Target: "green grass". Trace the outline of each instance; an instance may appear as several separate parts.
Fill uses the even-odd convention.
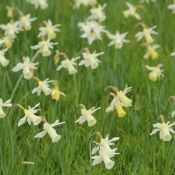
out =
[[[36,133],[43,129],[41,124],[39,127],[30,126],[26,124],[17,128],[17,122],[23,115],[22,111],[16,108],[12,108],[5,119],[0,120],[0,175],[99,175],[173,175],[175,168],[175,144],[174,137],[170,142],[166,143],[162,142],[157,135],[149,136],[153,123],[158,123],[160,114],[165,115],[165,120],[172,120],[169,115],[172,110],[172,104],[167,100],[170,96],[175,94],[175,62],[174,58],[170,57],[170,53],[175,49],[175,16],[167,8],[170,0],[158,0],[155,3],[145,4],[144,9],[140,12],[143,22],[150,26],[157,25],[157,31],[159,35],[154,37],[157,43],[161,45],[161,49],[159,49],[159,59],[155,61],[142,59],[145,52],[144,47],[136,41],[134,36],[140,29],[137,25],[138,22],[133,18],[125,19],[122,12],[126,8],[124,0],[111,0],[107,1],[106,13],[107,17],[105,23],[106,29],[114,33],[117,29],[122,32],[129,32],[127,37],[132,43],[125,44],[120,52],[114,48],[107,46],[109,41],[104,34],[102,41],[98,41],[89,46],[86,40],[80,38],[81,33],[78,28],[77,23],[84,20],[89,14],[88,9],[83,7],[78,10],[73,9],[73,3],[68,0],[50,0],[48,9],[44,10],[34,10],[33,6],[27,3],[23,0],[1,0],[0,5],[0,24],[9,22],[6,16],[5,6],[14,6],[24,12],[24,14],[30,13],[39,19],[33,23],[33,29],[28,32],[21,32],[18,36],[12,49],[7,52],[7,57],[11,63],[5,68],[0,67],[0,97],[5,100],[10,97],[21,72],[14,73],[10,70],[22,59],[22,55],[33,57],[34,53],[29,47],[37,43],[38,26],[41,26],[43,20],[51,19],[54,24],[60,23],[62,25],[61,30],[56,40],[59,44],[55,48],[67,53],[71,57],[79,56],[83,48],[87,47],[98,52],[104,51],[106,53],[100,57],[102,62],[97,70],[92,70],[82,67],[78,67],[78,73],[74,76],[70,76],[65,69],[57,72],[54,63],[54,52],[49,58],[44,58],[40,55],[36,60],[40,62],[36,76],[43,80],[47,78],[59,80],[60,89],[67,95],[56,102],[47,97],[42,94],[39,98],[36,94],[31,95],[31,91],[37,85],[34,80],[27,81],[23,78],[13,98],[13,104],[19,103],[26,107],[29,105],[33,106],[39,102],[41,103],[41,114],[47,117],[47,120],[52,123],[58,118],[67,123],[57,128],[57,132],[62,135],[62,139],[58,142],[53,144],[48,136],[40,140],[33,138]],[[120,138],[116,145],[120,154],[115,157],[115,167],[111,170],[105,170],[103,163],[97,166],[91,166],[89,147],[90,144],[95,138],[91,136],[96,131],[100,131],[104,137],[108,133],[110,137],[119,136]],[[115,111],[108,114],[105,110],[109,103],[108,93],[104,89],[111,84],[123,89],[126,84],[133,87],[130,97],[135,104],[127,110],[127,115],[124,119],[119,119]],[[84,103],[87,107],[97,106],[101,106],[101,110],[97,111],[95,115],[98,122],[94,127],[88,128],[86,124],[82,125],[78,125],[73,122],[80,116],[80,109],[78,104]],[[161,62],[165,71],[165,77],[159,81],[155,83],[148,80],[148,72],[144,69],[145,64],[156,65]],[[24,165],[20,163],[25,160],[35,162],[35,165]],[[106,0],[101,0],[100,3],[104,3]],[[135,4],[140,1],[134,0]],[[117,62],[121,59],[122,63]]]

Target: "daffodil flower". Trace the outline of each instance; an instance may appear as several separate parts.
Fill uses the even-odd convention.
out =
[[[55,43],[51,42],[48,38],[47,40],[43,40],[41,41],[36,45],[31,47],[31,49],[35,50],[39,50],[37,51],[42,54],[43,57],[46,57],[51,55],[51,49],[53,49],[53,46],[57,44],[58,43]]]
[[[6,37],[14,39],[15,37],[16,39],[16,34],[17,34],[21,31],[20,22],[18,21],[15,22],[11,21],[11,22],[6,24],[5,26],[5,24],[1,24],[0,27],[3,31],[4,29],[4,33]]]
[[[49,87],[49,83],[53,83],[55,81],[47,79],[43,81],[40,80],[36,78],[34,78],[38,83],[38,87],[37,87],[32,90],[32,94],[37,93],[38,97],[41,93],[42,92],[47,96],[51,94],[52,93],[52,89]]]
[[[24,117],[19,120],[18,125],[19,126],[20,126],[27,122],[30,126],[32,122],[34,125],[38,125],[42,120],[43,119],[39,116],[35,115],[40,109],[38,108],[40,104],[39,103],[33,107],[28,106],[28,109],[26,109],[22,106],[18,104],[17,106],[22,109],[25,115]]]
[[[169,55],[174,56],[175,56],[175,52],[173,52]]]
[[[74,0],[75,4],[74,5],[75,8],[78,8],[82,5],[86,7],[88,6],[92,6],[96,5],[97,1],[98,0]]]
[[[168,5],[168,9],[172,11],[173,14],[175,14],[175,0],[174,1],[173,3]]]
[[[127,1],[126,4],[128,8],[128,10],[125,10],[123,13],[125,18],[127,18],[131,16],[132,16],[138,20],[141,20],[141,18],[139,14],[137,13],[138,9],[142,6],[137,5],[135,6],[130,3]]]
[[[157,59],[159,55],[157,51],[156,50],[161,47],[160,45],[156,44],[149,44],[151,45],[147,45],[147,51],[144,56],[144,59],[148,59],[150,56],[153,60]]]
[[[83,56],[83,60],[80,61],[79,65],[84,65],[86,67],[90,67],[92,69],[96,69],[101,61],[97,58],[99,56],[104,54],[104,52],[96,53],[96,51],[95,51],[92,53],[88,52],[90,51],[86,49],[82,54]]]
[[[0,118],[4,118],[6,115],[3,109],[5,107],[11,108],[10,107],[12,106],[11,99],[10,99],[5,102],[4,103],[1,97],[0,99]]]
[[[109,43],[109,46],[113,46],[114,44],[115,48],[120,49],[122,48],[124,43],[129,43],[130,41],[125,39],[128,33],[127,32],[122,34],[121,34],[117,31],[115,34],[107,33],[108,38],[112,41]]]
[[[45,21],[44,24],[45,26],[39,28],[40,33],[38,35],[39,38],[42,38],[47,36],[49,40],[50,39],[51,40],[56,38],[56,33],[59,32],[60,32],[59,26],[60,27],[61,25],[60,24],[54,25],[53,25],[51,20],[47,20],[49,21]]]
[[[26,1],[34,5],[35,9],[36,9],[40,8],[44,10],[45,9],[48,7],[48,2],[47,1],[49,0],[28,0]]]
[[[95,142],[97,146],[94,147],[91,153],[91,155],[93,155],[97,153],[98,151],[98,154],[94,156],[91,157],[91,159],[93,159],[92,165],[94,166],[102,162],[103,161],[105,165],[105,168],[108,169],[112,169],[115,164],[111,159],[112,158],[116,155],[120,153],[116,153],[117,148],[113,148],[112,150],[111,146],[115,144],[112,142],[119,140],[119,137],[115,137],[110,140],[109,139],[107,134],[106,138],[101,138],[101,139],[100,143]]]
[[[6,47],[8,49],[10,49],[13,45],[14,39],[6,36],[7,37],[5,37],[1,39],[0,40],[0,47],[2,45]]]
[[[81,105],[82,109],[81,107],[81,115],[79,119],[74,122],[77,123],[82,124],[87,121],[89,127],[91,127],[95,125],[97,121],[96,120],[92,114],[98,110],[100,109],[100,107],[98,108],[93,107],[90,109],[88,111],[84,105]]]
[[[84,33],[81,36],[81,38],[85,38],[89,41],[88,42],[90,46],[95,40],[101,40],[101,35],[103,31],[104,33],[104,26],[103,26],[99,24],[95,21],[87,21],[83,23],[83,22],[78,23],[78,25],[80,28],[80,30]]]
[[[92,20],[98,20],[96,21],[101,22],[105,21],[106,17],[105,12],[104,14],[104,10],[106,6],[106,4],[100,5],[100,4],[96,7],[92,7],[94,8],[90,9],[91,16],[87,19]]]
[[[31,30],[32,26],[31,25],[32,22],[36,20],[36,18],[31,18],[31,14],[28,14],[20,17],[20,22],[21,28],[22,28],[27,31]]]
[[[14,16],[14,8],[12,7],[7,6],[6,8],[7,10],[7,17],[9,18],[13,18]]]
[[[16,65],[12,70],[13,72],[17,72],[21,70],[23,71],[24,78],[27,79],[31,79],[33,76],[33,70],[37,69],[36,65],[39,63],[32,63],[29,57],[23,57],[23,63],[21,63],[21,62]]]
[[[54,88],[52,90],[52,94],[51,92],[52,98],[52,99],[58,101],[60,99],[60,95],[65,96],[65,94],[59,90],[58,83],[57,81],[54,81]]]
[[[151,137],[152,135],[157,133],[158,132],[159,132],[159,136],[161,140],[166,141],[170,141],[172,137],[171,134],[171,133],[175,133],[175,132],[172,128],[173,125],[174,127],[175,123],[175,122],[171,124],[169,123],[171,122],[164,122],[164,118],[161,123],[159,123],[153,124],[154,129],[153,130],[150,134]]]
[[[163,77],[164,77],[163,71],[165,70],[161,69],[162,65],[163,64],[160,64],[154,67],[155,66],[147,66],[149,65],[145,66],[147,70],[151,71],[150,72],[149,75],[149,79],[152,81],[157,81],[158,78]]]
[[[57,71],[61,70],[63,68],[67,69],[70,75],[72,75],[78,72],[77,71],[77,70],[75,66],[77,65],[76,61],[81,58],[79,57],[75,57],[77,58],[72,58],[71,60],[67,58],[65,58],[62,62],[61,60],[61,64],[57,67]]]
[[[7,50],[8,49],[2,49],[4,50],[0,50],[0,64],[4,67],[8,65],[9,64],[9,60],[7,58],[6,60],[5,54]]]
[[[128,107],[132,106],[132,100],[127,97],[126,94],[131,91],[131,89],[133,88],[129,87],[127,88],[123,91],[119,90],[116,90],[115,93],[110,92],[112,93],[109,94],[113,97],[113,99],[110,104],[109,107],[106,108],[106,112],[110,112],[114,110],[114,108],[117,112],[119,117],[121,118],[125,116],[126,114],[126,113],[123,107]]]
[[[153,40],[152,35],[158,35],[158,34],[154,29],[158,27],[156,26],[150,27],[150,28],[145,25],[146,24],[141,23],[142,28],[143,26],[143,31],[136,33],[135,37],[137,38],[137,41],[139,41],[144,38],[145,38],[147,44],[151,44],[154,42],[154,38]]]
[[[61,135],[58,135],[55,129],[53,128],[56,126],[58,126],[63,124],[66,122],[59,122],[59,120],[57,120],[52,124],[47,123],[49,122],[45,122],[43,126],[43,131],[38,133],[39,134],[36,134],[34,138],[42,138],[47,134],[49,135],[53,143],[57,142],[61,139]]]

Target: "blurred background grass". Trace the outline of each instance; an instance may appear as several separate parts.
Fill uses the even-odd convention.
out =
[[[159,49],[160,57],[155,61],[142,59],[146,49],[141,44],[137,42],[134,36],[140,29],[137,25],[137,21],[133,18],[125,19],[122,13],[126,8],[124,0],[119,0],[99,1],[99,3],[107,3],[106,11],[107,19],[105,22],[106,29],[114,33],[117,29],[121,32],[129,32],[127,39],[131,40],[131,44],[125,44],[120,52],[112,48],[108,48],[108,39],[104,35],[102,41],[95,42],[92,46],[88,46],[87,41],[80,38],[80,32],[77,26],[77,23],[84,20],[89,14],[88,9],[83,7],[78,10],[73,9],[73,5],[72,1],[66,0],[51,0],[49,3],[49,8],[45,10],[35,10],[33,6],[25,2],[25,0],[0,0],[0,23],[6,23],[10,20],[6,18],[6,6],[13,6],[20,9],[24,14],[31,13],[32,17],[36,17],[39,19],[33,23],[33,29],[28,32],[21,32],[18,36],[12,49],[7,52],[7,57],[10,61],[9,67],[4,68],[0,67],[0,96],[3,100],[9,98],[21,73],[14,73],[10,70],[22,59],[22,56],[30,56],[34,55],[30,48],[31,45],[35,45],[38,41],[37,37],[38,31],[38,27],[42,25],[43,20],[51,19],[55,25],[58,23],[62,24],[61,30],[56,40],[59,44],[54,48],[65,52],[71,57],[79,56],[83,47],[88,47],[91,51],[96,50],[97,52],[106,51],[100,58],[102,62],[97,70],[90,70],[83,67],[78,67],[78,74],[71,76],[64,70],[57,72],[54,64],[53,55],[47,58],[40,56],[36,59],[40,63],[36,75],[42,80],[48,78],[58,80],[61,90],[67,95],[58,102],[52,101],[50,97],[31,95],[31,90],[36,86],[36,82],[32,80],[28,81],[23,79],[13,99],[13,103],[19,103],[25,106],[29,105],[33,106],[39,102],[41,103],[41,113],[46,116],[49,122],[53,122],[58,118],[62,121],[66,121],[65,125],[56,130],[62,135],[62,139],[57,143],[53,144],[48,136],[40,140],[33,138],[36,133],[42,129],[42,126],[36,127],[25,125],[21,127],[17,128],[17,122],[23,115],[22,111],[15,109],[11,110],[6,118],[0,121],[0,175],[56,175],[60,174],[67,175],[156,175],[173,175],[174,170],[175,146],[174,140],[165,144],[160,140],[157,135],[150,138],[149,134],[152,129],[152,124],[158,122],[160,114],[164,114],[166,120],[171,120],[169,114],[171,105],[168,101],[168,97],[175,94],[175,60],[168,55],[175,49],[175,17],[167,8],[170,0],[158,0],[155,3],[145,4],[144,8],[140,13],[143,21],[149,26],[157,25],[158,36],[154,37],[157,43],[161,45],[161,49]],[[106,170],[102,163],[98,166],[92,167],[90,162],[89,147],[90,142],[94,139],[90,135],[95,131],[100,131],[104,136],[108,133],[110,137],[117,136],[121,137],[117,145],[120,154],[115,157],[115,167],[111,170]],[[108,105],[108,94],[103,90],[109,85],[115,85],[122,89],[127,85],[134,87],[130,96],[134,102],[134,106],[128,110],[128,115],[124,118],[120,120],[115,112],[105,113],[105,109]],[[78,104],[84,103],[87,107],[98,106],[103,107],[95,115],[98,122],[94,127],[88,128],[85,124],[80,126],[73,123],[80,115]],[[159,63],[163,63],[165,71],[165,78],[155,83],[148,80],[148,72],[144,69],[145,64],[156,65]],[[24,165],[20,163],[25,160],[35,162],[35,165]],[[137,3],[140,1],[136,0],[132,3]],[[122,63],[117,62],[121,59]],[[113,63],[117,63],[115,67]]]

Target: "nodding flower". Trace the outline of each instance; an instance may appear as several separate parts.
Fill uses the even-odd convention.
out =
[[[43,125],[43,131],[38,133],[39,134],[36,134],[34,138],[42,138],[47,134],[49,135],[53,143],[57,142],[61,139],[61,135],[58,135],[55,129],[53,128],[56,126],[58,126],[63,124],[66,122],[59,122],[59,120],[57,120],[52,124],[51,124],[45,121]]]
[[[128,107],[132,106],[132,100],[127,97],[126,94],[131,91],[132,88],[130,87],[126,88],[124,91],[118,90],[118,88],[117,87],[109,86],[109,88],[111,88],[113,92],[110,93],[110,94],[113,98],[113,99],[110,104],[109,107],[106,108],[106,112],[110,112],[114,110],[115,108],[117,112],[119,117],[121,118],[125,116],[126,114],[126,110],[125,112],[124,107]]]
[[[40,110],[39,107],[40,103],[39,103],[37,104],[33,107],[28,106],[28,109],[25,108],[19,104],[16,104],[16,106],[23,110],[23,111],[25,115],[24,117],[19,120],[18,125],[19,126],[20,126],[27,122],[30,126],[32,122],[34,125],[38,125],[42,120],[42,117],[36,115],[36,113]]]
[[[26,14],[28,15],[22,15],[20,18],[20,24],[21,28],[22,28],[27,31],[31,30],[32,28],[32,27],[31,23],[37,19],[38,18],[31,18],[31,14]]]
[[[0,98],[0,118],[4,118],[6,115],[3,109],[5,107],[11,108],[10,107],[12,106],[11,99],[7,100],[8,101],[3,102],[2,98]]]
[[[127,18],[131,16],[132,16],[138,20],[141,20],[141,18],[139,14],[136,12],[141,8],[143,7],[140,5],[135,5],[135,6],[127,1],[126,4],[128,8],[128,10],[123,11],[124,17]]]
[[[59,90],[58,82],[56,79],[54,82],[54,88],[52,90],[52,94],[51,92],[52,98],[52,99],[58,101],[60,99],[60,95],[65,96],[65,94]]]
[[[87,7],[88,6],[92,6],[92,7],[96,5],[97,4],[97,0],[74,0],[75,4],[74,5],[75,8],[79,8],[81,5]]]
[[[170,122],[167,122],[167,124],[164,120],[164,117],[161,115],[160,117],[161,123],[159,123],[153,124],[154,129],[153,130],[150,134],[150,136],[151,136],[157,133],[158,131],[159,133],[159,138],[164,141],[169,141],[173,138],[172,137],[171,133],[175,133],[175,132],[172,128],[173,125],[174,127],[175,123],[174,121],[171,125]]]
[[[23,61],[21,64],[21,62],[16,65],[12,70],[13,72],[17,72],[21,70],[22,70],[23,74],[25,79],[29,79],[33,78],[33,70],[37,69],[36,65],[39,63],[33,63],[30,59],[29,57],[23,57]]]
[[[158,58],[159,56],[158,51],[157,53],[156,49],[160,48],[160,45],[156,44],[150,44],[148,45],[147,46],[147,51],[145,55],[144,56],[145,59],[148,59],[150,57],[154,60]]]
[[[87,121],[89,127],[91,127],[95,125],[97,121],[96,120],[92,114],[101,108],[102,107],[97,108],[93,107],[90,109],[86,109],[86,108],[85,106],[81,104],[80,106],[82,107],[81,110],[81,115],[79,119],[74,122],[77,123],[82,124]]]
[[[37,87],[32,90],[32,94],[37,93],[38,97],[41,93],[42,91],[46,96],[51,94],[52,93],[52,89],[49,87],[49,83],[53,83],[55,81],[47,79],[43,81],[42,81],[35,77],[32,78],[35,79],[37,81],[38,85],[38,87]]]
[[[48,0],[27,0],[27,2],[32,3],[30,4],[34,5],[35,9],[41,8],[43,10],[47,8],[48,6]]]
[[[0,64],[4,67],[8,65],[9,64],[9,60],[7,58],[6,60],[5,54],[7,51],[7,49],[2,49],[4,50],[0,50]]]
[[[112,158],[116,155],[120,153],[115,152],[117,151],[117,148],[112,148],[110,147],[114,145],[114,143],[112,142],[119,140],[119,137],[113,137],[113,138],[109,140],[108,134],[105,138],[101,138],[99,143],[94,141],[94,143],[97,145],[92,149],[91,156],[92,154],[91,159],[93,160],[92,165],[94,166],[102,162],[103,161],[105,165],[105,168],[108,169],[112,169],[115,163],[110,159]],[[98,152],[98,153],[96,156],[95,154]]]
[[[161,77],[164,77],[164,73],[163,75],[164,70],[162,68],[161,70],[162,64],[160,64],[156,66],[147,66],[149,65],[145,66],[147,70],[149,70],[150,71],[149,76],[149,78],[150,80],[155,82],[156,81]]]

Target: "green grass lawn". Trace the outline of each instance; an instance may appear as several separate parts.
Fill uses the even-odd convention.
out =
[[[38,68],[35,72],[35,76],[43,80],[47,78],[54,80],[58,80],[60,89],[67,95],[65,97],[61,96],[58,102],[52,100],[50,96],[45,96],[43,93],[39,96],[30,92],[37,86],[36,80],[27,80],[23,78],[14,94],[12,101],[13,104],[20,104],[27,108],[28,105],[33,106],[40,102],[41,111],[38,114],[45,116],[51,124],[57,119],[67,122],[60,127],[56,127],[57,132],[62,136],[60,141],[53,143],[48,135],[41,139],[34,138],[35,134],[42,131],[42,123],[37,126],[25,124],[19,127],[17,126],[18,122],[24,115],[20,108],[14,107],[9,110],[5,109],[7,116],[0,120],[0,175],[117,175],[173,175],[175,170],[175,143],[174,138],[169,142],[164,142],[160,140],[158,134],[149,137],[155,123],[160,122],[159,118],[160,114],[164,115],[166,121],[175,121],[171,116],[171,112],[175,109],[175,103],[168,101],[169,97],[175,95],[175,59],[169,55],[175,50],[175,15],[166,7],[174,1],[166,0],[157,0],[156,2],[144,3],[143,8],[139,10],[142,21],[150,27],[157,25],[156,31],[160,34],[154,36],[155,43],[160,44],[162,48],[158,49],[159,57],[156,61],[151,59],[145,60],[143,56],[146,50],[142,41],[138,42],[134,35],[141,30],[137,20],[132,17],[124,18],[123,11],[127,9],[125,4],[125,0],[99,0],[100,4],[106,3],[105,13],[107,18],[103,24],[106,30],[114,33],[118,30],[122,33],[128,32],[127,38],[131,42],[125,44],[121,50],[118,50],[113,47],[108,47],[109,40],[105,34],[102,34],[102,40],[95,41],[92,45],[89,45],[86,39],[79,38],[82,33],[78,27],[78,23],[84,21],[89,14],[89,7],[80,7],[78,10],[73,8],[74,3],[70,0],[49,0],[49,6],[46,10],[36,9],[24,0],[0,0],[0,24],[7,24],[10,20],[7,16],[6,6],[12,6],[26,14],[31,13],[31,17],[37,17],[37,20],[32,23],[32,30],[19,32],[12,48],[7,51],[6,56],[10,62],[8,66],[4,67],[0,66],[0,96],[4,101],[10,98],[17,82],[22,72],[13,73],[12,69],[18,62],[22,61],[22,56],[28,56],[32,58],[36,52],[29,48],[38,43],[38,28],[42,25],[45,20],[51,19],[54,24],[61,24],[60,30],[54,42],[59,42],[52,51],[52,55],[48,57],[37,56],[34,62],[39,62]],[[70,58],[80,56],[83,48],[89,48],[90,51],[105,52],[98,58],[102,61],[97,69],[92,70],[83,66],[77,66],[78,73],[70,76],[65,68],[57,72],[54,62],[55,51],[59,50],[66,53]],[[114,157],[115,165],[111,170],[106,170],[103,163],[95,166],[91,166],[90,151],[93,141],[98,138],[92,134],[100,131],[104,138],[108,133],[110,138],[117,136],[121,139],[115,143],[120,154]],[[127,109],[127,115],[120,119],[115,111],[106,114],[105,110],[109,104],[109,93],[105,89],[111,85],[116,86],[120,89],[124,89],[126,85],[131,86],[133,90],[128,94],[129,98],[133,100],[133,106]],[[94,106],[102,108],[94,114],[97,121],[96,125],[92,127],[88,127],[86,122],[84,125],[75,124],[75,120],[81,116],[79,104],[84,104],[88,109]],[[150,81],[148,77],[149,72],[145,69],[145,65],[155,66],[160,63],[163,63],[164,77],[155,82]],[[30,161],[35,163],[35,165],[22,164],[23,161]],[[134,0],[130,3],[137,4],[141,2],[138,0]],[[14,20],[19,20],[18,14],[14,18]],[[4,31],[0,30],[1,39]]]

